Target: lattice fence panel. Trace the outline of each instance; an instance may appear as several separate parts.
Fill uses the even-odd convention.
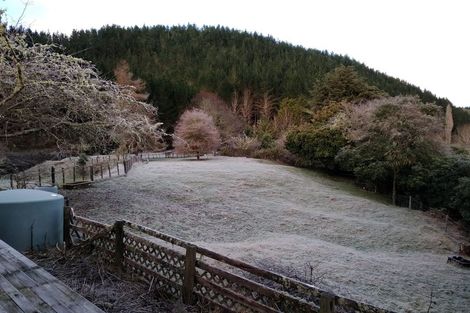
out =
[[[219,269],[210,266],[198,261],[196,292],[201,296],[211,301],[235,312],[257,311],[272,312],[318,312],[318,307],[301,299],[288,294],[282,291],[273,289],[232,273]]]
[[[138,236],[126,232],[124,235],[124,242],[125,246],[124,253],[124,260],[127,269],[143,277],[146,281],[151,282],[155,288],[177,298],[181,297],[181,290],[183,285],[184,259],[184,255],[170,249],[163,247]]]
[[[220,308],[224,311],[237,312],[248,312],[246,313],[258,312],[252,309],[238,301],[237,301],[230,297],[220,293],[212,288],[204,285],[196,281],[194,288],[194,290],[199,299],[200,303],[209,302],[210,305],[215,306]]]
[[[98,255],[104,260],[108,260],[109,261],[113,258],[113,254],[115,250],[115,234],[114,230],[111,226],[99,223],[94,221],[79,217],[74,219],[74,223],[71,227],[72,231],[72,235],[75,235],[78,239],[83,240],[91,240],[94,246],[97,250]]]
[[[70,229],[81,239],[91,241],[97,253],[102,255],[107,261],[149,283],[153,289],[178,299],[182,299],[184,303],[191,303],[195,296],[202,308],[216,306],[224,312],[294,312],[305,313],[320,312],[319,304],[329,307],[335,302],[337,312],[375,313],[390,313],[389,311],[327,293],[319,289],[278,274],[261,269],[240,261],[232,259],[204,248],[195,246],[185,241],[127,221],[117,221],[113,227],[78,216]],[[210,264],[197,259],[197,255],[211,259]],[[152,238],[141,237],[141,232]],[[134,231],[130,233],[124,226]],[[184,264],[187,256],[189,264]]]
[[[198,279],[198,282],[195,287],[195,291],[212,302],[218,304],[235,312],[257,312],[244,304],[246,301],[234,298],[227,295],[223,294],[219,288],[214,288],[214,285],[218,286],[224,290],[228,290],[247,299],[270,307],[276,307],[275,301],[268,297],[262,295],[255,291],[219,275],[210,273],[207,271],[202,271],[197,275],[201,278],[213,284],[201,284],[201,279]]]

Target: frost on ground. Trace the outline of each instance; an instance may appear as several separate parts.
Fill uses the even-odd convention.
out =
[[[78,214],[111,223],[118,219],[127,219],[246,261],[278,270],[297,268],[301,273],[307,264],[312,265],[321,278],[321,287],[341,295],[399,312],[427,312],[432,290],[433,302],[430,312],[470,312],[470,271],[446,264],[447,256],[454,254],[460,239],[454,230],[451,237],[445,233],[442,222],[422,212],[392,206],[365,197],[366,193],[344,182],[336,181],[311,171],[252,159],[217,157],[202,161],[184,160],[164,160],[135,165],[127,177],[113,179],[95,184],[93,188],[66,192]]]

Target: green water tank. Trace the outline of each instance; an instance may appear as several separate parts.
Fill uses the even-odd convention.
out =
[[[43,249],[47,247],[53,247],[58,243],[63,244],[63,216],[64,200],[63,196],[58,194],[44,191],[27,189],[19,189],[15,190],[0,191],[0,238],[14,248],[19,251]]]

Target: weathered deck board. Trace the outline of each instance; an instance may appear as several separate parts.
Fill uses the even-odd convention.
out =
[[[80,295],[72,290],[52,275],[18,252],[0,240],[0,313],[75,313],[82,313],[86,312],[95,313],[102,313],[104,312]]]

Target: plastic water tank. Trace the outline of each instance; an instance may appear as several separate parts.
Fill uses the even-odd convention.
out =
[[[20,251],[42,249],[46,247],[51,247],[63,242],[63,216],[64,200],[63,196],[58,194],[44,191],[27,189],[19,189],[15,190],[0,191],[0,238],[14,248]]]
[[[58,187],[56,186],[38,186],[33,188],[36,190],[40,190],[54,193],[58,193]]]

